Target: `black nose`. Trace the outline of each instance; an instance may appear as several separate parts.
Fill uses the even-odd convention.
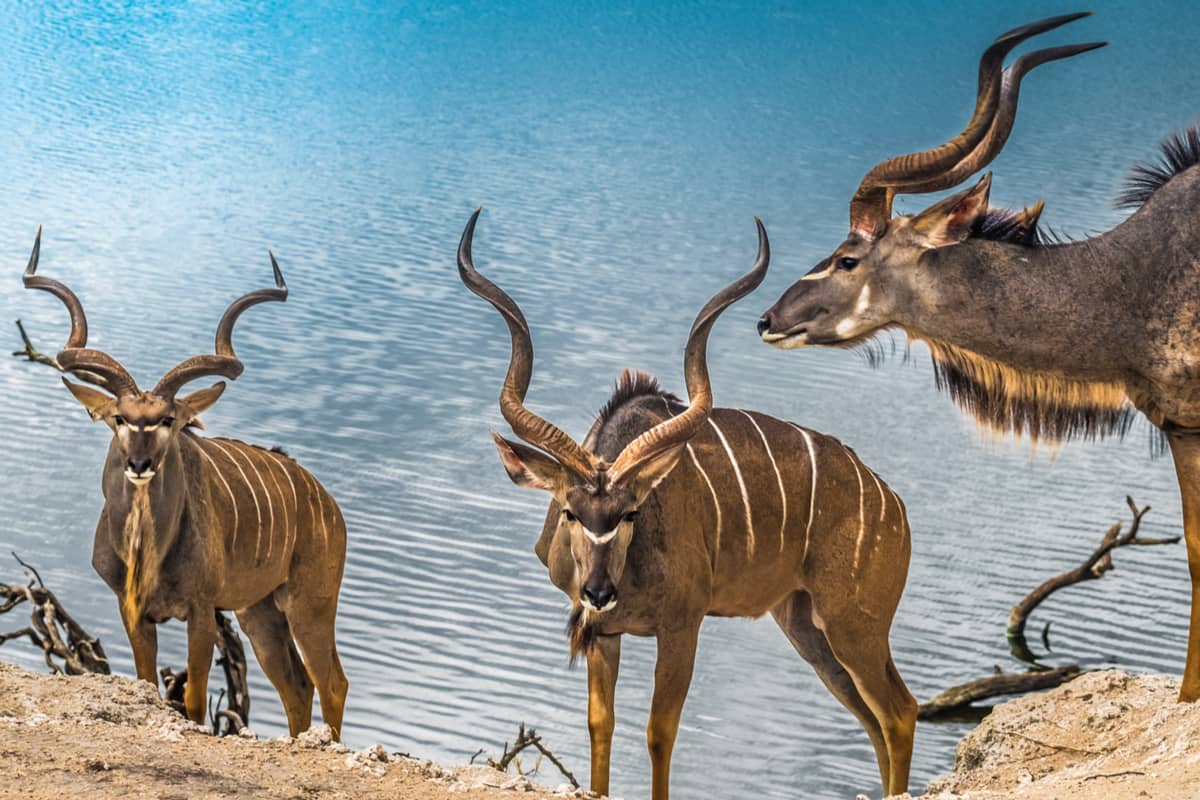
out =
[[[616,599],[616,592],[615,587],[594,588],[585,586],[582,590],[583,597],[594,609],[603,609]]]
[[[150,459],[132,459],[132,458],[127,461],[127,465],[130,471],[136,475],[140,475],[150,469],[151,463]]]
[[[769,312],[763,315],[757,322],[757,331],[760,336],[769,330],[772,324]]]

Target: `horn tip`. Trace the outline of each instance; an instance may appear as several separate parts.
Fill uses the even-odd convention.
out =
[[[276,259],[271,250],[267,250],[273,271],[276,287],[284,291],[284,296],[286,299],[286,293],[288,288]]]

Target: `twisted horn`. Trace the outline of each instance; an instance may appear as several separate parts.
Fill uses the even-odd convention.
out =
[[[116,396],[138,392],[136,383],[125,368],[113,358],[102,351],[86,348],[88,332],[86,318],[81,302],[71,290],[58,281],[35,274],[39,260],[42,229],[40,225],[32,252],[23,277],[23,283],[25,287],[49,292],[61,300],[68,310],[71,321],[71,331],[64,349],[57,354],[56,359],[63,371],[75,373],[82,380],[100,386]]]
[[[685,351],[684,368],[690,406],[683,413],[662,422],[642,434],[624,448],[612,465],[614,480],[631,473],[636,467],[674,447],[684,444],[698,432],[708,419],[713,403],[706,357],[706,351],[709,334],[718,317],[730,305],[754,290],[765,277],[770,259],[770,246],[764,226],[759,218],[755,217],[758,236],[758,254],[752,270],[723,289],[711,298],[698,314],[693,324]]]
[[[273,253],[269,252],[276,288],[255,290],[242,296],[231,303],[219,322],[215,338],[215,354],[194,356],[173,367],[156,385],[154,393],[170,401],[182,386],[201,377],[217,375],[234,381],[243,371],[245,367],[236,355],[232,343],[232,331],[237,320],[244,311],[254,305],[269,301],[286,302],[288,289]]]
[[[863,179],[851,202],[851,229],[870,239],[878,234],[890,220],[892,201],[896,192],[912,192],[911,186],[932,181],[978,151],[985,139],[990,139],[998,109],[1004,105],[1005,86],[1009,73],[1002,70],[1003,59],[1018,45],[1032,37],[1088,16],[1090,11],[1053,17],[1016,28],[999,36],[980,58],[976,108],[967,126],[957,137],[933,149],[887,159],[871,169]],[[1021,69],[1026,72],[1041,63],[1103,46],[1094,43],[1073,51],[1044,57],[1049,54],[1071,48],[1055,48],[1029,55],[1043,56],[1042,60],[1029,60]]]
[[[562,464],[582,475],[589,475],[593,470],[593,457],[565,432],[526,408],[524,401],[531,380],[533,359],[533,347],[528,325],[519,307],[508,294],[478,272],[473,263],[471,250],[474,230],[483,207],[479,207],[472,215],[463,232],[457,254],[459,277],[468,289],[494,306],[504,318],[509,330],[511,339],[511,358],[499,399],[501,413],[517,436],[552,455]]]

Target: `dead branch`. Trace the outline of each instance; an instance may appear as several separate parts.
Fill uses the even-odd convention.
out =
[[[1081,668],[1076,665],[1019,673],[996,674],[949,688],[919,706],[918,719],[929,719],[962,709],[980,700],[1006,695],[1012,695],[1053,688],[1081,674]]]
[[[73,675],[89,673],[110,674],[108,659],[98,639],[91,637],[65,609],[52,591],[46,588],[37,570],[23,561],[13,553],[14,557],[27,571],[28,582],[24,585],[12,585],[0,583],[0,613],[6,613],[22,603],[29,603],[31,625],[0,636],[0,645],[15,639],[27,638],[37,648],[42,651],[46,664],[52,673]]]
[[[1111,554],[1115,548],[1130,545],[1144,545],[1173,544],[1179,542],[1181,537],[1170,537],[1158,539],[1139,539],[1138,534],[1142,518],[1150,509],[1149,505],[1139,509],[1131,497],[1126,496],[1126,502],[1132,512],[1132,520],[1126,533],[1121,534],[1122,524],[1118,522],[1113,524],[1104,535],[1099,546],[1084,562],[1077,567],[1050,578],[1037,587],[1012,608],[1006,633],[1011,651],[1015,657],[1028,663],[1037,663],[1037,657],[1029,648],[1025,635],[1026,622],[1030,614],[1052,594],[1060,589],[1085,581],[1099,579],[1114,567]]]
[[[25,330],[22,322],[18,319],[16,322],[24,347],[20,350],[12,351],[12,356],[20,358],[24,357],[27,361],[44,364],[52,367],[61,372],[62,368],[55,358],[46,355],[37,350],[33,345],[28,335]]]
[[[1126,502],[1132,514],[1132,520],[1127,531],[1122,533],[1122,523],[1116,522],[1105,532],[1100,544],[1080,566],[1057,575],[1043,582],[1012,608],[1006,633],[1011,653],[1020,660],[1035,666],[1026,673],[1002,674],[997,667],[997,674],[952,687],[919,706],[918,717],[925,719],[941,716],[965,709],[978,701],[995,697],[1053,688],[1075,678],[1083,672],[1079,665],[1071,665],[1049,669],[1038,664],[1038,658],[1029,647],[1024,633],[1029,615],[1052,594],[1060,589],[1085,581],[1098,579],[1114,568],[1111,553],[1116,548],[1131,545],[1153,545],[1178,543],[1181,537],[1139,538],[1140,523],[1150,507],[1139,508],[1131,497],[1126,496]],[[1042,630],[1042,643],[1049,651],[1048,624]]]
[[[250,708],[245,651],[239,636],[229,619],[220,611],[216,611],[216,618],[218,630],[217,647],[217,664],[222,667],[226,680],[226,688],[220,690],[217,697],[209,702],[209,722],[214,734],[220,736],[235,735],[249,725]],[[187,668],[175,672],[168,667],[162,667],[159,673],[164,685],[164,700],[182,715],[187,716],[184,700],[187,680]],[[222,702],[226,703],[225,709],[220,707]]]
[[[487,762],[492,768],[506,773],[515,759],[518,772],[523,775],[517,757],[526,748],[533,747],[556,767],[567,779],[574,788],[579,789],[580,785],[575,777],[562,763],[544,744],[535,730],[531,728],[527,729],[522,721],[519,726],[518,735],[511,746],[506,742],[500,759],[487,758]],[[481,749],[472,757],[472,761],[483,752]],[[529,772],[537,772],[537,766]]]

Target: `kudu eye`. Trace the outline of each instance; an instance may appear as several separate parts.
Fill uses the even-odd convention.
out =
[[[841,257],[837,263],[837,268],[841,270],[848,271],[855,269],[860,264],[859,259],[852,257]]]
[[[577,517],[568,509],[563,509],[562,516],[569,522],[573,522],[577,521]]]
[[[125,419],[119,415],[115,415],[113,419],[115,426],[122,426],[126,424]]]
[[[165,427],[169,428],[173,425],[175,421],[175,417],[167,417],[162,420],[161,424]]]
[[[634,510],[627,513],[623,515],[622,520],[627,523],[631,523],[635,521],[638,515],[638,511]]]

